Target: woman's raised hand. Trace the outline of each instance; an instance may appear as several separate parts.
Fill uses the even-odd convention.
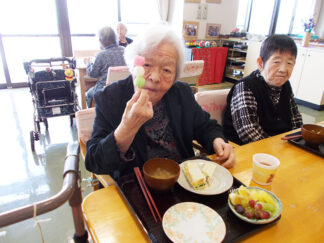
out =
[[[118,146],[119,146],[121,152],[125,153],[127,151],[140,127],[147,121],[153,117],[153,108],[152,104],[149,100],[149,97],[146,90],[140,89],[135,92],[135,93],[131,99],[127,102],[122,119],[120,124],[117,128],[114,135]]]
[[[139,89],[127,103],[122,119],[122,123],[130,130],[130,133],[133,129],[137,131],[145,122],[153,117],[153,108],[152,104],[149,100],[149,97],[146,90],[140,89]]]

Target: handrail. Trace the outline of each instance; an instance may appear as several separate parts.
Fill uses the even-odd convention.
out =
[[[63,204],[68,200],[70,200],[70,205],[72,208],[74,223],[76,227],[76,233],[74,237],[78,238],[82,237],[88,233],[85,230],[80,208],[82,200],[79,179],[80,179],[79,172],[79,154],[80,149],[78,141],[67,145],[67,154],[65,160],[63,175],[63,185],[61,190],[55,195],[45,200],[5,212],[0,213],[0,227],[6,226],[34,217],[34,204],[37,209],[37,216],[48,212],[53,210],[57,208]]]

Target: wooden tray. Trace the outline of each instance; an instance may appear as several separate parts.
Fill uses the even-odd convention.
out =
[[[288,140],[290,143],[301,148],[318,155],[324,158],[324,144],[321,144],[317,146],[311,146],[307,144],[303,138],[298,138],[294,139]],[[301,131],[299,131],[287,135],[285,136],[300,135],[301,133]]]

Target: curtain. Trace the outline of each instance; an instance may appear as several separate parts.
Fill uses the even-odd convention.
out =
[[[160,17],[161,20],[167,22],[169,21],[169,8],[170,0],[157,0],[158,7],[159,11]]]
[[[322,3],[322,0],[313,0],[313,9],[312,7],[313,13],[313,19],[315,24],[317,24],[320,16],[320,12]]]

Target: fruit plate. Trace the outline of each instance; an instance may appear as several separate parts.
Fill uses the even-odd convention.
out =
[[[233,183],[233,177],[229,171],[225,168],[221,166],[214,162],[205,160],[203,159],[196,159],[192,160],[187,160],[183,162],[180,164],[180,168],[181,168],[179,177],[177,182],[180,186],[189,191],[197,194],[204,195],[215,195],[223,193],[227,191],[232,187]],[[216,165],[216,170],[213,176],[212,184],[207,186],[203,189],[195,189],[191,186],[186,178],[185,174],[183,173],[184,163],[189,161],[197,163],[201,169],[203,167],[205,163],[212,163]]]
[[[267,219],[250,219],[241,214],[240,214],[235,210],[234,206],[231,202],[229,196],[228,199],[228,204],[232,212],[239,218],[244,221],[254,224],[266,224],[271,222],[275,220],[279,217],[280,217],[282,209],[282,205],[280,200],[276,195],[269,191],[259,187],[246,187],[246,189],[262,190],[269,194],[274,200],[278,204],[279,208],[278,212],[276,212],[276,214],[271,217]],[[231,193],[236,192],[240,189],[239,188],[235,188]]]

